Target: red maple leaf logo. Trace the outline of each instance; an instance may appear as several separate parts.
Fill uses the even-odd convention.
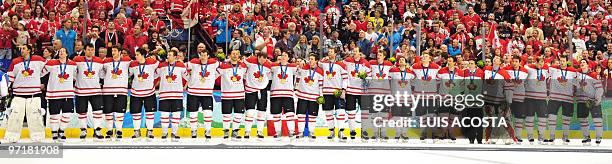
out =
[[[542,75],[540,75],[539,80],[540,81],[545,81],[546,79],[546,77]]]
[[[113,74],[120,75],[122,74],[122,70],[118,69],[116,71],[112,71]]]
[[[144,73],[139,76],[140,77],[144,78],[142,79],[147,79],[149,75],[148,73]]]
[[[202,77],[208,77],[210,74],[210,72],[205,72],[202,76],[202,73],[198,74]]]
[[[67,75],[66,72],[63,76],[60,74],[58,74],[58,78],[68,79],[70,77],[68,73]]]
[[[327,71],[324,73],[329,76],[331,74],[333,76],[337,75],[336,74],[336,72],[335,71],[330,73],[331,72]]]
[[[563,77],[559,77],[556,79],[560,82],[558,83],[565,83],[569,80],[565,79],[561,78]]]
[[[237,75],[232,77],[235,77],[237,81],[240,81],[241,80],[241,76]]]
[[[258,71],[254,73],[253,72],[253,76],[256,78],[259,78],[261,75]]]
[[[310,77],[304,77],[304,79],[303,80],[307,83],[309,83],[314,80],[310,79]]]
[[[177,75],[171,75],[173,76],[166,75],[166,79],[170,78],[174,81],[175,79],[176,81]]]
[[[452,87],[450,86],[454,83],[452,81],[448,81],[446,82],[445,83],[446,87]]]
[[[27,75],[32,75],[33,74],[33,70],[32,70],[28,68],[28,69],[22,71],[22,74],[26,72],[29,74]]]
[[[95,75],[95,71],[91,71],[91,72],[87,70],[85,70],[84,72],[84,76],[85,74],[86,76],[90,73],[93,75]]]
[[[432,80],[432,77],[428,76],[427,77],[423,76],[425,77],[420,78],[425,81],[429,81]]]
[[[376,73],[376,76],[380,78],[385,78],[386,76],[386,74],[385,73],[381,74],[380,73]]]
[[[406,86],[408,83],[408,81],[403,80],[399,80],[398,83],[400,86]]]
[[[276,76],[280,79],[285,79],[289,76],[286,74],[283,76],[280,74],[279,74]]]
[[[351,75],[354,77],[358,76],[357,75],[357,72],[355,71],[351,71]]]

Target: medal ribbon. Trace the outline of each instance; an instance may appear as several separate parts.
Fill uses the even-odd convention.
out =
[[[494,79],[500,69],[498,68],[497,70],[493,70],[491,74],[491,79]]]
[[[429,67],[425,67],[427,68],[422,70],[424,77],[425,80],[428,80]]]
[[[115,65],[115,61],[112,62],[113,68],[113,73],[116,74],[117,74],[117,72],[121,63],[121,59],[119,59],[119,62],[118,60],[117,65]]]
[[[284,66],[286,67],[285,68],[283,71],[283,66],[281,63],[280,68],[281,74],[281,78],[284,79],[286,75],[286,72],[288,68],[288,64]]]
[[[168,72],[168,76],[172,76],[173,74],[173,72],[176,66],[176,62],[172,65],[173,64],[169,64],[168,68],[167,66]]]
[[[236,77],[239,66],[237,63],[235,67],[232,63],[233,78],[234,77]]]
[[[26,72],[29,68],[29,67],[31,60],[32,57],[30,56],[27,61],[24,61],[24,70],[26,70]]]
[[[565,70],[562,69],[561,71],[561,75],[563,80],[566,80],[567,72],[569,71]]]
[[[201,67],[204,66],[202,64],[200,65],[201,71],[201,77],[204,77],[207,70],[208,64],[209,66],[208,61],[205,65],[205,67]]]
[[[537,78],[539,82],[541,79],[542,74],[542,70],[541,69],[537,69],[536,71],[537,73]]]
[[[313,80],[316,70],[315,72],[316,68],[316,67],[309,69],[309,74],[310,74],[309,78],[311,81],[315,81]]]
[[[93,57],[91,61],[89,61],[85,56],[85,63],[87,67],[88,72],[90,72],[91,73],[93,65]]]
[[[146,65],[146,61],[144,64],[140,64],[140,62],[138,66],[139,70],[139,76],[142,77],[143,76]]]
[[[61,61],[59,65],[60,70],[60,74],[61,78],[64,78],[65,72],[67,66],[67,62],[62,64]]]

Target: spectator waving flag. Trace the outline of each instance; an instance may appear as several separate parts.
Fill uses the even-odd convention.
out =
[[[170,10],[170,14],[167,16],[171,19],[173,28],[181,28],[185,29],[193,27],[194,25],[198,23],[198,14],[197,10],[200,6],[197,0],[193,0],[189,1],[185,0],[172,0],[171,3],[172,8]]]

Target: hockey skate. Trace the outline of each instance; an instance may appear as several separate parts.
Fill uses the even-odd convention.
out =
[[[115,134],[115,141],[120,142],[122,139],[122,131],[116,131]]]
[[[161,135],[161,140],[162,142],[166,142],[168,137],[168,133],[167,132],[163,132],[162,137]]]
[[[104,141],[108,142],[112,141],[113,131],[114,130],[110,129],[106,132],[106,136],[104,137]]]
[[[599,146],[601,143],[602,139],[603,138],[600,137],[596,138],[596,142],[595,140],[596,146]]]
[[[147,132],[147,137],[148,137],[147,141],[149,142],[153,140],[154,139],[153,130],[152,129],[148,129]]]
[[[95,129],[94,132],[94,136],[93,134],[94,140],[94,141],[99,142],[103,141],[104,139],[104,137],[101,132],[101,127],[100,129],[99,127]]]
[[[244,136],[243,134],[243,139],[248,140],[250,139],[250,133],[251,135],[250,131],[245,131]]]
[[[81,141],[85,141],[87,134],[87,129],[85,128],[81,128],[81,133],[79,139],[80,137]]]
[[[58,141],[59,137],[59,133],[58,135],[59,132],[57,131],[52,131],[52,138],[53,142],[60,142]]]
[[[141,134],[140,130],[134,130],[134,133],[132,137],[133,140],[140,140],[141,138]]]
[[[263,132],[259,131],[257,131],[257,137],[259,141],[263,141],[264,137]]]
[[[232,140],[237,141],[241,140],[242,138],[242,136],[240,136],[239,131],[239,129],[235,129],[237,130],[232,130],[232,135],[231,133],[232,139]]]
[[[563,141],[563,145],[569,145],[570,141],[568,138],[564,138]]]
[[[329,130],[329,134],[327,138],[329,141],[333,141],[333,140],[335,136],[334,132],[335,132],[333,128],[332,128],[330,129]]]
[[[368,133],[366,129],[362,129],[361,138],[362,142],[368,142],[369,138],[370,139],[368,135]]]
[[[584,146],[590,146],[591,144],[591,138],[590,137],[586,137],[581,141]]]
[[[357,134],[355,130],[351,130],[350,132],[350,136],[351,140],[355,140],[356,138],[356,134]]]
[[[179,142],[180,140],[180,136],[179,136],[174,133],[172,133],[171,136],[171,141],[174,142]]]
[[[229,139],[229,129],[225,129],[223,130],[224,134],[223,139]]]
[[[205,130],[205,139],[206,141],[210,141],[211,139],[212,138],[210,132],[211,134],[211,130],[210,129],[206,129],[208,130]]]
[[[60,129],[58,132],[58,139],[59,137],[58,141],[61,142],[65,142],[66,138],[65,133],[64,131]]]
[[[192,140],[196,140],[197,138],[197,130],[192,130],[191,133],[192,135],[191,136]]]
[[[341,129],[338,133],[338,137],[340,142],[347,142],[347,138],[344,133],[344,129]]]

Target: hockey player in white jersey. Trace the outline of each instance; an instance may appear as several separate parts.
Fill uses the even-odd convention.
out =
[[[135,53],[135,60],[131,61],[129,74],[134,79],[131,81],[130,98],[130,113],[132,114],[134,129],[133,139],[141,139],[141,134],[140,127],[141,127],[143,108],[144,106],[145,120],[145,125],[147,129],[146,135],[149,141],[154,138],[153,132],[154,118],[154,114],[157,108],[157,99],[155,93],[155,72],[159,64],[157,60],[153,58],[145,58],[146,51],[140,47]]]
[[[524,121],[527,113],[527,109],[524,102],[525,96],[525,80],[527,77],[527,70],[523,66],[521,60],[519,56],[512,56],[512,64],[503,69],[509,74],[511,85],[508,87],[507,85],[505,90],[512,90],[512,94],[513,93],[511,102],[510,109],[514,118],[515,130],[515,134],[518,143],[522,143],[522,130],[524,125]]]
[[[119,47],[114,45],[111,49],[112,58],[106,58],[103,62],[103,85],[102,89],[103,99],[103,112],[106,118],[106,126],[107,130],[105,138],[109,141],[113,136],[118,140],[123,138],[122,128],[124,115],[127,107],[128,81],[129,66],[131,59],[127,56],[121,56]],[[115,131],[113,131],[113,124],[115,127]]]
[[[399,57],[397,65],[389,70],[389,75],[391,78],[391,94],[410,95],[412,94],[411,82],[415,77],[414,73],[407,64],[405,57]],[[407,117],[411,115],[411,106],[398,106],[397,104],[391,108],[392,120],[398,120],[402,117]],[[406,142],[409,138],[407,134],[408,127],[400,127],[396,129],[395,139],[400,140]],[[398,102],[406,102],[406,104],[412,104],[412,99],[408,97],[406,101],[403,96],[399,98]]]
[[[209,54],[205,51],[202,52],[198,53],[199,57],[191,59],[187,64],[189,76],[188,75],[187,102],[187,110],[189,113],[189,117],[192,139],[197,138],[198,121],[197,119],[200,108],[204,118],[205,139],[211,139],[211,130],[213,106],[213,91],[219,62],[213,58],[209,58]],[[204,45],[202,43],[198,46]]]
[[[295,129],[295,122],[296,118],[294,102],[293,95],[294,97],[295,80],[297,69],[297,65],[293,63],[288,62],[289,58],[288,54],[284,51],[279,58],[279,63],[273,63],[271,69],[271,87],[270,102],[271,104],[270,113],[272,117],[272,121],[274,122],[274,128],[276,132],[274,138],[279,138],[281,135],[281,119],[287,122],[288,129],[290,138],[294,137]]]
[[[316,125],[316,121],[318,114],[320,104],[318,104],[317,99],[323,95],[322,89],[324,76],[323,75],[323,70],[317,66],[316,54],[312,54],[308,56],[308,61],[298,70],[297,77],[297,85],[295,94],[298,99],[297,108],[298,123],[298,127],[299,131],[296,137],[298,138],[302,136],[307,124],[308,124],[309,135],[312,140],[316,139],[314,133]],[[309,117],[307,122],[306,117]]]
[[[577,90],[577,98],[578,103],[577,116],[580,122],[581,126],[581,130],[583,134],[583,138],[582,143],[586,145],[590,145],[591,141],[589,130],[588,115],[589,117],[589,113],[593,119],[593,123],[595,128],[596,134],[596,144],[600,145],[601,141],[603,132],[603,127],[601,105],[602,100],[603,96],[603,89],[601,80],[598,79],[597,73],[596,73],[590,69],[588,62],[585,58],[580,61],[580,68],[577,75],[577,79],[575,83]]]
[[[156,71],[156,77],[159,87],[159,109],[161,112],[162,138],[160,139],[165,140],[168,136],[168,129],[171,122],[172,128],[171,137],[173,141],[177,141],[181,138],[178,135],[178,127],[181,117],[181,113],[184,109],[183,104],[183,92],[187,76],[187,69],[183,62],[176,60],[177,51],[171,49],[168,53],[166,62],[160,63]]]
[[[359,75],[365,73],[367,78],[371,72],[371,68],[370,64],[362,55],[358,48],[355,48],[352,56],[347,57],[344,61],[344,63],[346,66],[348,74],[348,85],[346,89],[346,110],[348,118],[351,139],[355,139],[356,134],[355,129],[357,125],[355,120],[357,109],[357,104],[359,104],[362,114],[367,116],[371,107],[372,99],[370,95],[366,95],[367,89],[366,91],[365,80]],[[362,138],[367,138],[368,136],[367,131],[363,130],[362,133]],[[373,127],[371,126],[364,126],[367,127]]]
[[[559,66],[554,66],[549,69],[550,73],[550,80],[548,108],[548,123],[549,137],[544,141],[550,144],[554,144],[556,128],[557,126],[557,114],[561,107],[562,115],[562,127],[563,131],[562,142],[565,144],[569,144],[569,130],[571,117],[573,117],[573,113],[574,109],[573,105],[574,99],[574,83],[576,76],[577,71],[572,67],[568,66],[567,56],[562,56],[559,60]]]
[[[237,50],[232,50],[228,62],[221,63],[217,71],[220,78],[221,85],[222,113],[223,128],[224,134],[224,139],[229,139],[230,125],[232,118],[232,114],[233,112],[232,135],[232,139],[241,139],[242,137],[238,134],[244,113],[245,109],[245,91],[244,78],[246,74],[247,67],[243,62],[239,60],[241,53]]]
[[[421,57],[421,62],[413,65],[412,69],[415,74],[415,79],[412,84],[414,87],[414,93],[419,94],[425,97],[430,97],[427,95],[436,95],[438,91],[437,84],[437,77],[438,72],[441,68],[440,66],[432,62],[429,53],[423,53]],[[437,108],[434,104],[433,99],[429,99],[425,98],[417,105],[416,112],[416,116],[423,117],[434,120],[430,118],[436,117],[437,113]],[[427,136],[428,130],[431,129],[432,137],[434,140],[438,139],[438,132],[436,132],[434,128],[429,128],[421,128],[420,140],[424,143]]]
[[[335,130],[336,120],[340,127],[339,132],[343,131],[346,125],[345,124],[346,117],[344,96],[348,83],[348,74],[346,70],[346,65],[342,62],[337,60],[337,54],[335,53],[336,49],[328,49],[328,56],[319,61],[319,67],[324,70],[324,75],[325,79],[323,83],[323,93],[325,101],[322,108],[325,113],[326,120],[326,124],[328,128],[330,133],[328,137],[329,141],[335,137]],[[338,133],[338,137],[342,140],[347,140],[343,133]],[[334,110],[336,114],[334,118]]]
[[[49,80],[48,80],[46,97],[49,103],[50,125],[52,132],[52,136],[53,140],[58,140],[62,141],[66,140],[65,131],[70,121],[71,115],[74,111],[74,82],[77,71],[76,67],[76,63],[68,58],[66,49],[62,48],[59,52],[59,59],[55,59],[47,61],[42,74],[43,76],[49,73]]]
[[[536,63],[530,64],[525,65],[525,68],[528,72],[528,74],[525,86],[525,91],[526,95],[524,108],[526,108],[526,127],[528,136],[528,140],[532,145],[534,141],[533,132],[534,120],[537,112],[538,122],[538,142],[543,145],[544,141],[544,132],[546,125],[548,114],[547,104],[546,100],[548,96],[547,93],[547,83],[549,80],[549,69],[548,65],[546,65],[543,57],[538,57]]]
[[[249,138],[250,131],[253,125],[253,123],[256,119],[257,135],[258,139],[263,139],[264,135],[263,131],[267,114],[267,109],[269,85],[270,80],[271,76],[270,74],[271,64],[267,58],[267,54],[263,53],[258,53],[257,56],[252,56],[245,59],[244,62],[247,67],[247,71],[245,75],[245,105],[246,109],[245,124],[245,139]]]
[[[79,114],[78,119],[81,127],[81,133],[80,138],[84,140],[86,137],[87,133],[86,129],[88,125],[87,117],[88,107],[91,104],[93,119],[93,124],[94,132],[93,136],[98,142],[104,137],[101,132],[101,126],[103,119],[103,101],[100,80],[103,75],[102,71],[103,67],[103,60],[93,55],[95,51],[94,45],[88,43],[85,48],[85,56],[77,56],[73,59],[77,65],[76,86],[75,84],[76,94],[76,112]]]

